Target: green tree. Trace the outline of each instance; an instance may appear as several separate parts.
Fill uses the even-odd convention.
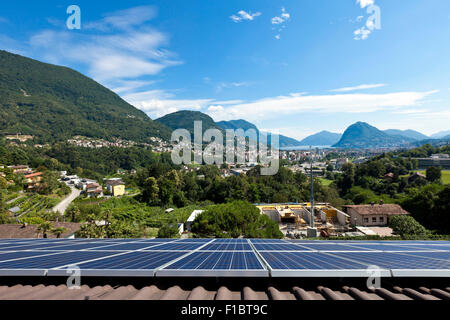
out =
[[[434,183],[440,182],[442,177],[441,168],[432,166],[433,167],[428,167],[426,170],[426,179],[431,182]]]
[[[157,181],[154,177],[150,177],[145,180],[145,181],[143,189],[142,198],[143,201],[149,203],[149,204],[153,204],[157,202],[158,198],[159,191],[159,187]]]
[[[51,233],[55,235],[57,237],[55,238],[60,238],[62,234],[64,234],[67,230],[66,228],[62,227],[57,227],[59,228],[55,228],[51,230]]]
[[[428,233],[425,227],[423,226],[412,217],[405,215],[392,216],[389,221],[389,225],[394,231],[402,236],[407,235],[424,235]]]
[[[192,226],[192,231],[196,236],[201,237],[236,238],[240,236],[250,238],[282,238],[283,236],[278,227],[278,224],[265,215],[262,215],[256,207],[245,201],[234,201],[229,203],[212,206],[208,208],[205,212],[197,216]]]
[[[42,233],[42,237],[45,238],[47,238],[47,233],[53,229],[53,227],[51,223],[46,221],[47,222],[42,222],[37,228],[36,233],[37,231],[38,235]]]

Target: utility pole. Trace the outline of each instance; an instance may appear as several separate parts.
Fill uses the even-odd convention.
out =
[[[313,229],[314,225],[314,197],[313,178],[313,159],[312,146],[310,146],[310,183],[311,187],[310,196],[310,200],[311,210],[310,209],[311,216],[310,221],[310,225]]]

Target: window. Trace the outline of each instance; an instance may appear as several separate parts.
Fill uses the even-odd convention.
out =
[[[376,217],[372,217],[372,221],[373,223],[377,222],[377,218]]]
[[[384,217],[379,217],[379,221],[382,222],[384,222]]]
[[[369,222],[369,219],[368,218],[364,218],[364,222],[367,223]]]

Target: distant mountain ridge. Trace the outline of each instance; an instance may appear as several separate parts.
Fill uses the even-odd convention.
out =
[[[446,137],[450,135],[450,130],[446,130],[448,131],[442,131],[431,135],[430,137],[436,139],[441,139]]]
[[[214,121],[210,116],[201,112],[197,111],[182,110],[172,113],[166,115],[162,117],[154,120],[168,127],[173,130],[180,129],[187,129],[193,136],[194,132],[194,121],[202,121],[202,133],[208,129],[217,129],[222,130],[222,128],[217,124]]]
[[[431,138],[417,131],[409,129],[410,130],[387,129],[389,130],[384,130],[384,132],[390,135],[399,136],[400,136],[413,139],[418,141],[423,140]]]
[[[341,139],[342,135],[342,134],[330,132],[325,130],[309,136],[300,141],[300,145],[303,146],[330,146],[335,144]]]

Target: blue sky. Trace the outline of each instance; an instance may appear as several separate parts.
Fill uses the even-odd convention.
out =
[[[190,109],[209,113],[216,121],[243,118],[262,128],[297,138],[322,130],[341,132],[349,125],[357,121],[365,121],[380,128],[415,129],[427,134],[450,129],[450,0],[339,0],[244,0],[80,1],[48,1],[42,2],[17,0],[0,2],[0,48],[50,63],[68,66],[93,78],[120,95],[127,101],[146,112],[153,119],[177,110]],[[73,3],[81,8],[81,30],[68,30],[66,9]]]

